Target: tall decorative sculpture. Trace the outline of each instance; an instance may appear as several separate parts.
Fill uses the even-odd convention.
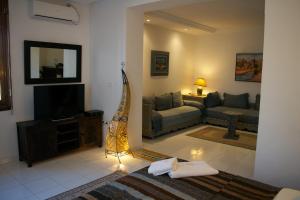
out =
[[[118,157],[119,163],[121,163],[120,156],[124,154],[132,153],[129,148],[128,139],[127,128],[128,122],[128,118],[130,107],[130,89],[128,80],[126,75],[123,69],[122,68],[123,89],[121,102],[120,103],[117,111],[110,122],[108,122],[108,127],[106,136],[105,147],[105,156],[107,157],[108,154],[111,154],[117,157]],[[125,64],[123,62],[122,65],[124,69]]]

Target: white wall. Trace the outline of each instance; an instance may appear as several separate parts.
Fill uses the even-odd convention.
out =
[[[299,121],[300,117],[300,108],[299,104],[300,92],[299,80],[300,68],[299,64],[300,52],[300,24],[298,19],[300,19],[300,0],[266,0],[265,25],[264,58],[260,120],[258,134],[258,139],[255,170],[255,178],[274,185],[289,187],[300,189],[300,125]]]
[[[129,118],[129,125],[128,129],[129,139],[129,145],[133,148],[142,147],[142,100],[143,56],[142,52],[143,48],[143,11],[156,10],[179,5],[188,4],[199,0],[108,0],[102,0],[91,5],[91,51],[92,107],[104,110],[104,120],[110,120],[116,110],[121,98],[121,62],[126,61],[126,71],[128,75],[132,93],[132,100]]]
[[[9,0],[11,53],[12,84],[13,88],[13,103],[14,107],[13,112],[9,111],[0,112],[0,163],[16,157],[18,152],[17,143],[16,121],[31,120],[33,119],[33,85],[24,85],[24,59],[23,44],[24,40],[32,40],[65,43],[81,44],[83,46],[82,69],[82,82],[86,84],[86,109],[90,108],[90,87],[89,78],[90,74],[89,61],[89,7],[83,5],[77,6],[81,15],[81,21],[78,26],[54,22],[32,19],[29,12],[30,8],[29,4],[30,0]]]
[[[148,24],[144,26],[144,41],[143,64],[144,68],[143,75],[143,96],[158,95],[170,92],[175,92],[180,90],[184,91],[188,90],[189,92],[192,88],[194,71],[194,53],[196,37],[189,34],[186,34],[173,31],[160,27]],[[169,76],[151,76],[151,50],[166,51],[170,53],[169,60]]]
[[[143,13],[139,11],[134,11],[128,12],[128,8],[134,5],[142,4],[145,2],[150,2],[155,0],[150,0],[142,2],[131,0],[114,1],[106,0],[92,4],[91,8],[91,41],[91,50],[92,92],[92,104],[93,108],[104,110],[104,121],[110,121],[120,102],[122,89],[121,68],[121,62],[126,61],[126,69],[132,93],[128,132],[129,136],[129,143],[132,149],[141,146],[142,142],[141,131],[141,116],[142,76],[142,67],[140,67],[142,62],[142,48],[142,35],[134,35],[135,33],[139,34],[143,31],[142,27],[143,23]],[[136,50],[131,52],[126,46],[127,39],[130,43],[130,47]],[[126,27],[130,26],[128,35]],[[134,59],[125,59],[129,56]],[[129,53],[134,52],[134,55]]]
[[[250,101],[254,103],[256,94],[260,93],[260,83],[235,81],[235,77],[236,53],[252,53],[263,52],[263,41],[264,35],[263,28],[250,28],[247,30],[241,30],[238,32],[230,32],[207,34],[198,37],[197,46],[195,54],[195,74],[194,78],[195,80],[198,76],[203,77],[207,80],[208,87],[206,88],[206,92],[218,90],[222,95],[224,92],[236,94],[247,92],[250,94]]]
[[[241,82],[235,81],[235,71],[236,53],[250,53],[263,52],[263,39],[264,35],[263,28],[251,28],[237,32],[219,32],[212,34],[204,34],[197,36],[181,33],[156,26],[147,24],[144,29],[144,52],[143,95],[147,96],[155,94],[156,95],[168,92],[180,90],[184,93],[192,92],[196,93],[196,87],[192,84],[197,77],[205,77],[208,83],[208,87],[203,91],[206,93],[213,91],[218,91],[222,94],[226,92],[234,94],[238,94],[246,92],[250,93],[250,101],[254,103],[256,94],[260,93],[260,83],[248,82]],[[151,50],[158,50],[170,52],[170,65],[169,76],[161,76],[159,77],[151,76]]]

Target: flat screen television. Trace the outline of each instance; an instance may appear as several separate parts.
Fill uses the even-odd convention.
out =
[[[73,117],[79,114],[84,112],[84,84],[75,84],[71,85],[63,85],[41,86],[34,86],[34,116],[35,120],[47,119],[54,120],[58,120]]]

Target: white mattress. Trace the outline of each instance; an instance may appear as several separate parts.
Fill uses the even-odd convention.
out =
[[[283,188],[276,196],[274,199],[275,200],[300,200],[300,191],[287,188]]]

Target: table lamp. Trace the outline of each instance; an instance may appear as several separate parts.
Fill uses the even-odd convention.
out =
[[[203,78],[197,78],[195,82],[194,81],[194,85],[198,86],[197,93],[198,96],[201,96],[203,91],[203,87],[206,87],[207,85],[206,80]]]

